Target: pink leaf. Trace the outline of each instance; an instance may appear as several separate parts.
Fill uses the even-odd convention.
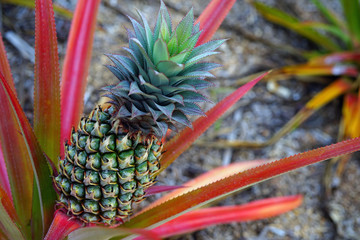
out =
[[[151,230],[163,238],[196,231],[210,226],[234,222],[242,222],[263,219],[279,215],[298,207],[302,202],[302,198],[301,194],[296,196],[278,197],[259,200],[238,206],[232,206],[214,207],[191,211],[164,224]],[[143,240],[143,237],[137,237],[136,240]]]
[[[87,79],[88,69],[90,64],[95,27],[96,27],[96,16],[100,0],[94,0],[90,1],[84,0],[79,0],[76,9],[72,23],[67,49],[66,56],[62,73],[61,90],[61,119],[62,123],[61,130],[61,143],[63,143],[70,136],[72,126],[77,126],[83,110],[83,100]],[[64,145],[61,144],[61,152],[63,156]]]
[[[200,28],[202,32],[198,40],[197,45],[200,45],[209,41],[215,33],[221,24],[232,7],[236,1],[237,0],[212,0],[206,8],[202,13],[197,20],[195,24],[199,23],[200,21]]]

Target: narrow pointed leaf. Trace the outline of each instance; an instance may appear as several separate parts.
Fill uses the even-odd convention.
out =
[[[348,28],[350,32],[354,37],[357,41],[359,44],[360,40],[360,2],[357,0],[341,0],[342,5]]]
[[[244,171],[230,176],[177,197],[159,205],[154,207],[123,224],[124,227],[141,228],[152,228],[160,225],[196,208],[200,207],[255,184],[296,169],[334,157],[355,152],[360,150],[360,138],[356,138],[350,140],[341,142],[285,158]]]
[[[200,45],[209,41],[215,33],[236,1],[237,0],[212,0],[205,9],[199,17],[195,23],[195,24],[200,23],[200,28],[202,32],[198,40],[197,45]]]
[[[119,227],[115,228],[99,227],[90,227],[86,228],[83,228],[76,230],[69,235],[69,240],[84,240],[82,239],[91,240],[95,240],[104,239],[109,240],[119,236],[125,236],[131,234],[135,234],[143,236],[145,239],[150,240],[161,240],[161,239],[157,233],[143,229],[125,228]]]
[[[30,236],[30,229],[26,227],[31,218],[31,208],[33,175],[31,163],[28,161],[29,157],[24,138],[22,135],[17,116],[14,112],[14,107],[9,99],[7,91],[10,88],[3,78],[0,85],[0,110],[7,118],[0,118],[0,141],[3,151],[3,155],[7,168],[11,189],[15,209],[19,218],[19,224],[26,236]],[[9,87],[6,90],[5,85]],[[27,199],[27,201],[23,201],[23,199]]]
[[[337,76],[344,75],[354,77],[356,77],[359,73],[358,69],[354,66],[348,65],[322,65],[298,64],[300,65],[287,66],[280,69],[280,72],[283,73],[296,76],[317,76],[332,75]]]
[[[57,42],[54,15],[51,0],[36,0],[35,23],[35,60],[34,83],[34,131],[41,147],[49,158],[57,165],[57,160],[60,153],[60,85],[59,64]]]
[[[183,184],[184,187],[176,190],[169,193],[157,200],[153,202],[142,210],[139,214],[146,211],[151,208],[167,201],[173,198],[196,189],[197,188],[204,186],[222,179],[226,177],[230,176],[236,173],[241,172],[260,165],[267,162],[264,160],[253,160],[249,161],[233,163],[229,165],[216,168],[197,177]]]
[[[12,91],[16,94],[16,92],[13,79],[12,76],[10,66],[7,57],[6,51],[4,45],[2,35],[0,31],[0,71],[4,76],[10,87]]]
[[[331,24],[336,26],[339,28],[343,28],[345,24],[331,9],[329,9],[322,4],[321,1],[317,0],[312,0],[313,4],[317,5],[316,6],[321,12],[324,16]]]
[[[149,196],[154,195],[159,193],[163,193],[163,192],[175,190],[180,188],[184,188],[184,186],[150,186],[146,191],[146,196]]]
[[[206,208],[189,212],[162,225],[152,230],[160,236],[164,238],[187,233],[203,229],[210,226],[234,222],[242,222],[263,219],[276,216],[291,210],[299,206],[302,202],[302,196],[298,195],[296,196],[276,197],[254,201],[249,203],[237,206],[229,206]],[[136,240],[143,240],[143,237],[137,237]]]
[[[201,117],[196,120],[193,124],[193,130],[190,128],[186,128],[177,135],[170,141],[165,144],[164,149],[165,153],[163,154],[161,171],[165,169],[183,152],[206,130],[227,110],[234,104],[247,92],[259,81],[268,73],[265,73],[243,86],[238,89],[233,93],[220,102],[214,107],[206,113],[207,117]]]
[[[359,106],[358,108],[358,97],[354,94],[346,94],[345,98],[344,99],[343,107],[342,111],[343,115],[345,130],[344,130],[346,138],[347,137],[359,137],[360,135],[360,124],[358,127],[356,122],[360,121],[360,119],[358,119],[356,115],[360,108]]]
[[[41,224],[41,228],[44,232],[50,226],[56,195],[52,185],[51,172],[44,155],[39,145],[30,125],[15,96],[1,74],[0,100],[3,104],[0,105],[1,111],[8,117],[1,122],[1,142],[5,160],[9,169],[9,175],[15,207],[23,228],[28,225],[29,222],[34,221]],[[37,199],[40,211],[34,213],[37,215],[32,215],[32,210],[33,206],[36,202],[32,203],[32,199]],[[33,193],[33,179],[37,186],[38,192]],[[33,194],[37,194],[36,198],[33,198]]]
[[[340,47],[335,44],[332,40],[314,30],[302,27],[299,20],[278,9],[270,7],[262,3],[258,2],[251,2],[257,10],[263,17],[272,22],[292,30],[314,42],[319,46],[329,51],[339,51]]]
[[[316,110],[323,106],[329,102],[336,98],[340,95],[344,94],[345,92],[350,90],[352,86],[352,84],[343,79],[338,79],[332,83],[313,97],[305,106],[305,108],[313,110]]]
[[[66,56],[62,73],[61,90],[61,141],[62,143],[69,138],[72,126],[77,126],[83,109],[83,98],[85,90],[87,75],[91,57],[93,40],[96,23],[97,10],[100,2],[100,0],[87,1],[88,0],[79,0],[77,5],[72,23],[67,49]],[[64,144],[61,144],[61,153],[63,153]]]

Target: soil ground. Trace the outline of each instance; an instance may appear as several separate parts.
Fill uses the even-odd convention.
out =
[[[227,224],[206,229],[171,239],[242,239],[247,240],[274,239],[360,239],[360,154],[356,153],[349,161],[339,185],[328,199],[324,200],[322,181],[327,162],[306,167],[254,186],[221,201],[218,205],[229,205],[246,203],[250,201],[269,197],[302,194],[305,202],[295,210],[277,217],[259,221]],[[297,35],[264,20],[247,1],[238,0],[214,38],[225,38],[229,40],[219,48],[221,53],[210,60],[224,65],[213,72],[217,77],[212,80],[217,86],[215,90],[209,92],[213,101],[217,102],[237,87],[237,80],[244,76],[266,70],[300,62],[304,60],[286,50],[286,46],[304,50],[314,49],[314,45]],[[340,115],[341,100],[337,100],[322,109],[295,130],[282,138],[276,144],[258,149],[241,148],[237,149],[204,147],[197,142],[160,176],[159,182],[166,185],[181,184],[208,170],[231,162],[246,161],[256,159],[277,159],[336,142]],[[220,139],[235,139],[251,141],[263,141],[269,138],[278,130],[317,92],[325,86],[325,84],[288,79],[279,83],[283,91],[270,91],[269,85],[263,82],[259,84],[241,100],[231,112],[203,135],[199,141],[215,142]],[[127,37],[125,27],[130,28],[130,23],[126,15],[136,17],[137,8],[150,20],[159,9],[159,0],[104,0],[99,10],[99,26],[95,36],[93,57],[90,70],[85,98],[85,114],[90,112],[102,94],[101,87],[116,82],[115,78],[103,65],[111,63],[103,53],[123,53],[121,48],[127,45]],[[22,55],[10,40],[4,40],[16,83],[19,99],[29,118],[32,119],[33,69],[31,50],[29,56]],[[4,37],[10,31],[15,33],[28,44],[29,49],[34,48],[34,12],[28,9],[2,4],[2,33]],[[265,1],[269,5],[276,6],[303,19],[321,19],[315,7],[307,0],[286,0],[276,1]],[[174,22],[180,21],[183,15],[193,6],[195,15],[199,15],[210,0],[189,1],[165,0],[173,17]],[[62,61],[65,53],[70,21],[58,16],[56,20],[59,40],[59,52]],[[58,3],[73,10],[75,1],[59,0]],[[334,0],[324,2],[334,10],[340,9],[338,1]],[[204,105],[205,110],[213,105]],[[155,199],[151,197],[148,201]]]

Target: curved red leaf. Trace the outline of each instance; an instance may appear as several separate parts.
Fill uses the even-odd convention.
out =
[[[195,23],[196,24],[200,22],[200,28],[202,32],[198,40],[197,45],[200,45],[209,41],[215,33],[221,24],[232,7],[236,1],[237,0],[212,0],[206,8],[199,17]]]
[[[176,235],[183,234],[203,229],[210,226],[234,222],[242,222],[263,219],[279,215],[298,207],[302,202],[302,196],[300,195],[295,196],[277,197],[259,200],[248,203],[238,206],[229,206],[205,208],[204,209],[196,210],[186,213],[152,230],[154,232],[163,238],[171,237]],[[137,240],[142,240],[145,238],[141,237],[134,238]]]
[[[61,143],[62,143],[67,139],[71,132],[72,126],[77,126],[83,109],[83,98],[85,90],[87,74],[91,58],[94,33],[96,25],[96,16],[100,0],[94,0],[90,1],[84,0],[79,0],[75,11],[70,33],[64,65],[62,73],[61,90]],[[61,144],[61,152],[63,156],[63,144]]]
[[[246,171],[238,173],[194,190],[172,199],[136,216],[122,226],[127,227],[140,228],[149,227],[149,228],[158,226],[196,208],[224,197],[228,195],[255,184],[296,169],[315,163],[334,157],[354,152],[360,150],[360,138],[357,138],[341,142],[292,156],[268,163]]]

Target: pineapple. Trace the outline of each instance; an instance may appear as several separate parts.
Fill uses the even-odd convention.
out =
[[[98,106],[88,116],[81,119],[77,130],[73,129],[70,141],[65,144],[65,157],[59,161],[59,173],[54,182],[60,195],[58,205],[67,211],[69,215],[74,216],[87,223],[103,223],[111,225],[124,221],[132,212],[132,204],[143,200],[146,194],[146,189],[154,184],[156,176],[159,172],[163,145],[161,140],[165,135],[168,129],[176,130],[178,126],[192,126],[188,116],[193,115],[205,115],[198,103],[210,100],[198,91],[209,87],[213,85],[203,78],[212,76],[208,71],[218,66],[218,64],[199,61],[210,55],[217,54],[214,50],[222,44],[223,40],[212,41],[196,47],[197,41],[200,35],[199,24],[194,25],[194,18],[192,9],[173,30],[170,15],[162,1],[156,24],[153,31],[144,17],[139,13],[141,24],[130,17],[134,31],[128,31],[129,39],[129,48],[124,48],[128,53],[128,57],[120,55],[107,55],[115,65],[107,66],[112,73],[118,78],[119,82],[115,85],[105,87],[106,95],[111,100],[105,107]]]

